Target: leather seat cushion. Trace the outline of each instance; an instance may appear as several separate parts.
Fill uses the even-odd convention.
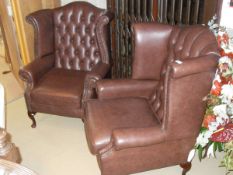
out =
[[[86,134],[90,150],[94,154],[96,154],[110,142],[112,132],[114,129],[125,128],[135,128],[155,126],[159,124],[151,109],[146,99],[142,98],[137,98],[131,97],[133,98],[124,98],[104,100],[94,100],[88,101],[86,108],[86,112],[85,125]]]
[[[32,90],[31,95],[32,103],[42,104],[46,105],[67,106],[74,106],[78,108],[80,108],[81,104],[81,100],[84,86],[84,80],[87,73],[87,72],[83,71],[71,70],[56,68],[54,68],[44,75],[42,79],[41,79],[36,87]]]

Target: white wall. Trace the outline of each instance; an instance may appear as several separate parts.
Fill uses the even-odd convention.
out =
[[[233,13],[233,7],[230,7],[230,0],[223,0],[223,4],[222,9],[221,18],[220,25],[225,26],[228,28],[233,28],[233,19],[232,21]]]
[[[227,28],[228,34],[231,36],[229,37],[233,37],[233,19],[232,21],[233,13],[233,7],[230,7],[230,0],[223,0],[222,10],[221,17],[220,25],[223,26],[224,26]]]
[[[86,1],[91,3],[96,6],[100,8],[102,8],[106,9],[107,6],[106,1],[108,0],[83,0],[81,1]],[[70,2],[76,1],[78,0],[61,0],[61,4],[64,5]]]

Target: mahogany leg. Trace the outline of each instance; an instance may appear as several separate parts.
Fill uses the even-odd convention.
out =
[[[32,121],[32,125],[31,126],[32,128],[36,128],[36,122],[35,117],[34,117],[36,113],[34,112],[29,112],[28,110],[28,115],[29,117]]]
[[[187,163],[180,164],[181,168],[183,168],[182,175],[186,175],[186,173],[190,170],[192,165],[191,166],[191,162],[185,162]]]
[[[84,123],[84,119],[81,119],[83,123]]]

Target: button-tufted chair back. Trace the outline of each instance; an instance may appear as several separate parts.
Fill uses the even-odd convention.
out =
[[[167,97],[165,90],[165,87],[168,83],[166,79],[168,79],[168,73],[169,65],[175,61],[181,61],[180,64],[187,59],[193,59],[209,55],[214,54],[218,55],[218,52],[216,43],[216,39],[210,30],[203,26],[198,25],[193,27],[185,26],[181,27],[175,26],[172,31],[169,41],[168,48],[168,56],[166,61],[162,67],[160,78],[159,85],[155,93],[152,97],[152,104],[157,114],[157,116],[162,122],[164,117],[165,105],[165,97]]]
[[[110,41],[110,22],[114,15],[113,13],[107,10],[98,8],[87,2],[77,1],[55,9],[45,9],[33,12],[25,18],[34,27],[34,38],[35,58],[32,58],[32,62],[22,68],[19,72],[21,79],[26,82],[27,87],[25,91],[25,98],[29,117],[33,122],[32,127],[36,127],[36,122],[34,116],[36,112],[40,112],[72,117],[84,118],[84,103],[88,100],[96,97],[95,88],[96,81],[106,77],[110,69],[109,45]]]
[[[61,68],[87,71],[92,69],[100,60],[100,53],[96,35],[96,29],[99,17],[103,14],[103,10],[100,9],[88,3],[84,2],[77,3],[72,3],[66,6],[58,8],[54,10],[54,20],[55,48],[56,52],[55,57],[55,65],[57,68]]]

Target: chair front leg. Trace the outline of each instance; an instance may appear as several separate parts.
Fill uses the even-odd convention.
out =
[[[32,112],[28,111],[28,115],[29,117],[32,121],[32,125],[31,126],[32,128],[36,128],[36,123],[35,116],[36,112]]]

